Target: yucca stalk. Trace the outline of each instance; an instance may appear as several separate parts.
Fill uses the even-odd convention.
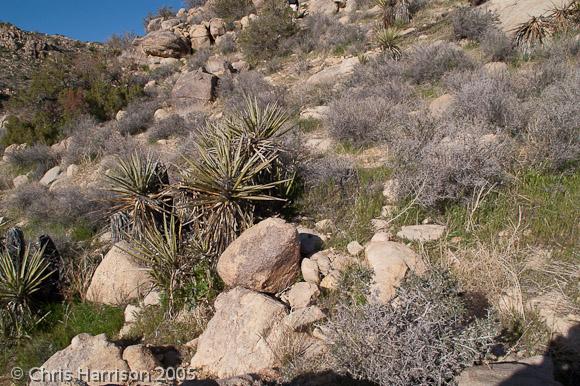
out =
[[[134,235],[142,232],[148,222],[158,218],[170,208],[171,199],[164,193],[164,189],[168,182],[167,170],[157,159],[150,155],[142,155],[135,153],[128,159],[118,159],[118,166],[111,174],[105,175],[110,183],[109,189],[114,195],[114,211],[128,214],[132,223],[131,228]]]
[[[394,60],[398,60],[401,58],[402,54],[401,50],[398,44],[399,38],[399,34],[396,28],[383,28],[377,32],[375,38],[378,44],[382,51],[390,55]]]
[[[24,251],[21,259],[14,259],[5,249],[0,255],[0,304],[3,310],[2,314],[4,334],[14,337],[20,337],[24,336],[33,323],[33,303],[34,295],[41,290],[43,285],[53,272],[50,269],[49,263],[43,258],[44,250],[40,249],[32,253],[28,246]]]
[[[550,23],[545,18],[540,16],[541,17],[532,17],[529,21],[519,24],[514,30],[514,41],[516,45],[525,48],[523,49],[528,49],[537,44],[543,44],[545,40],[550,34]]]
[[[397,4],[397,0],[375,0],[376,4],[382,9],[382,27],[387,28],[391,26],[395,23],[395,5]]]

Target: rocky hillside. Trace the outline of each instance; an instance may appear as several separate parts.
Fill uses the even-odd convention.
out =
[[[59,55],[68,55],[88,50],[91,47],[97,47],[97,44],[88,44],[62,36],[44,34],[24,31],[11,24],[0,22],[0,100],[5,99],[14,94],[19,89],[25,87],[34,69],[44,60],[49,57]]]
[[[308,0],[293,8],[284,0],[210,0],[148,18],[147,34],[100,55],[77,55],[69,72],[49,65],[34,75],[31,88],[17,91],[7,113],[0,170],[0,227],[3,251],[0,255],[0,333],[0,383],[42,385],[128,385],[132,384],[252,386],[265,385],[461,385],[576,385],[579,378],[580,277],[578,227],[580,192],[580,141],[580,9],[577,2],[555,5],[535,0],[519,0],[509,3],[533,16],[513,22],[512,7],[497,1],[476,5],[458,0],[406,1]]]

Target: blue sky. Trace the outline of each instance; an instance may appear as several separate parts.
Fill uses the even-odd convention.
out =
[[[53,34],[60,34],[83,41],[104,41],[114,33],[119,34],[126,32],[132,32],[143,35],[143,19],[150,11],[154,12],[162,6],[169,6],[177,10],[183,6],[183,0],[0,0],[0,21],[9,22],[25,30]]]

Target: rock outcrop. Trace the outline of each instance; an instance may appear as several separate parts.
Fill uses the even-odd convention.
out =
[[[215,302],[216,313],[210,321],[205,331],[199,338],[197,351],[191,361],[191,367],[201,370],[205,374],[222,378],[250,373],[254,373],[277,366],[278,360],[275,351],[279,345],[285,331],[281,322],[287,314],[285,306],[281,303],[272,298],[241,287],[238,287],[219,295]]]
[[[244,232],[226,249],[220,257],[217,266],[218,273],[224,282],[231,287],[240,286],[260,292],[275,293],[289,287],[298,276],[300,271],[300,249],[297,232],[295,227],[278,218],[269,218],[255,225]]]
[[[144,53],[149,55],[166,58],[179,58],[188,54],[191,52],[190,45],[185,39],[170,31],[160,30],[162,31],[157,31],[151,32],[142,38],[136,39],[135,44],[137,44]]]
[[[216,97],[217,92],[218,78],[211,74],[206,73],[198,69],[194,71],[184,73],[180,75],[173,88],[171,94],[174,106],[180,108],[185,108],[213,101]]]

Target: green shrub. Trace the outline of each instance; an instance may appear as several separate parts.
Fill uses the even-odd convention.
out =
[[[232,22],[240,19],[244,16],[249,14],[255,12],[255,8],[252,0],[213,0],[211,3],[210,9],[216,16],[224,19],[228,22]]]
[[[290,46],[286,40],[296,33],[297,28],[292,19],[292,11],[285,3],[277,0],[266,0],[261,9],[259,18],[251,22],[247,28],[241,33],[238,41],[242,51],[250,63],[255,63],[286,54],[289,50]]]

